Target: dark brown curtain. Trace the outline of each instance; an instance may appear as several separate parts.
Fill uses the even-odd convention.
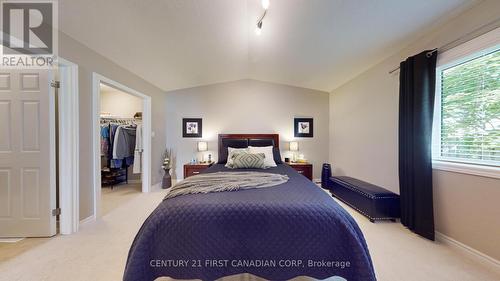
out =
[[[437,52],[433,51],[425,51],[417,55],[410,57],[400,64],[399,121],[399,174],[401,209],[401,223],[412,231],[430,240],[434,240],[433,194],[432,181],[432,170],[431,147],[433,113],[434,107],[436,62]]]

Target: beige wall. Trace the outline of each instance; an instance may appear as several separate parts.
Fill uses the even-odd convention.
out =
[[[458,38],[493,20],[498,19],[500,8],[500,1],[490,0],[481,3],[442,26],[416,41],[404,50],[397,54],[388,58],[332,92],[330,96],[330,160],[334,167],[334,172],[339,175],[350,175],[385,187],[399,194],[398,179],[398,91],[399,83],[398,72],[390,76],[387,72],[398,66],[400,61],[425,49],[430,49],[441,46]],[[499,216],[500,180],[434,170],[434,201],[436,230],[448,236],[474,248],[500,261],[500,223]]]
[[[453,238],[500,261],[500,206],[499,202],[500,194],[500,180],[498,179],[434,170],[433,177],[434,186],[435,222],[438,231]]]
[[[101,91],[101,113],[109,113],[113,116],[128,118],[132,118],[136,112],[142,112],[143,108],[142,99],[132,95],[123,92],[117,91]]]
[[[93,215],[93,197],[94,193],[93,188],[92,161],[93,157],[92,152],[92,135],[94,130],[92,122],[92,73],[96,72],[102,75],[143,93],[152,97],[152,129],[155,134],[152,140],[152,184],[160,182],[162,174],[161,171],[162,155],[165,145],[165,95],[163,91],[95,52],[63,33],[59,33],[59,55],[63,58],[78,64],[79,68],[79,80],[80,142],[80,190],[79,194],[80,202],[80,220]]]
[[[280,148],[283,155],[288,155],[288,141],[293,140],[293,117],[314,117],[314,138],[298,138],[300,153],[313,162],[314,178],[320,178],[320,165],[328,160],[328,108],[329,94],[325,92],[252,80],[241,80],[232,82],[217,84],[167,92],[167,147],[173,149],[174,157],[174,177],[180,180],[183,176],[183,164],[188,163],[193,156],[197,156],[196,145],[199,139],[187,138],[182,138],[182,118],[189,117],[196,117],[203,118],[203,139],[207,141],[210,152],[217,160],[217,138],[219,133],[280,133]]]

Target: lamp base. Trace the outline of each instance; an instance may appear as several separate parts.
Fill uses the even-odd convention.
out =
[[[169,172],[169,170],[165,170],[165,173],[162,180],[162,189],[167,189],[171,187],[172,185],[172,181],[171,176]]]

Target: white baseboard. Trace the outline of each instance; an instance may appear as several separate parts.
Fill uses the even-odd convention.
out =
[[[0,243],[16,243],[25,239],[26,238],[23,237],[19,238],[0,238]]]
[[[466,254],[482,263],[487,265],[495,269],[500,272],[500,261],[496,260],[496,259],[477,250],[454,239],[448,236],[436,231],[435,236],[436,240],[444,244],[452,247]]]
[[[95,215],[92,215],[82,220],[80,220],[79,225],[79,226],[83,226],[84,225],[95,221],[96,219]]]

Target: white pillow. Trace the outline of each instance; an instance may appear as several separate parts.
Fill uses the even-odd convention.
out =
[[[249,153],[255,154],[258,153],[264,153],[265,155],[264,163],[265,167],[275,167],[277,166],[274,160],[273,151],[273,146],[258,147],[250,146],[248,148]]]
[[[233,163],[232,154],[236,153],[237,152],[248,152],[248,148],[236,148],[228,147],[228,151],[227,162],[225,166],[225,167],[232,168]]]

